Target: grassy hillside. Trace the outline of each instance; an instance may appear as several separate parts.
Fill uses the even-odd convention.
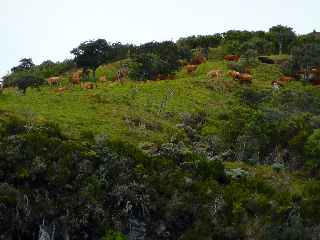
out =
[[[123,84],[109,82],[99,83],[98,89],[90,90],[83,90],[79,86],[71,87],[63,93],[57,93],[49,86],[41,88],[41,91],[29,89],[26,95],[17,95],[16,89],[7,89],[1,97],[0,108],[17,113],[26,117],[41,120],[45,119],[59,123],[66,132],[76,136],[83,132],[91,131],[95,134],[103,133],[115,138],[135,143],[152,142],[166,142],[180,131],[176,126],[181,122],[181,114],[205,111],[210,117],[233,103],[234,99],[233,92],[237,89],[242,87],[227,76],[227,65],[222,61],[211,61],[199,66],[195,74],[189,76],[184,69],[178,72],[175,80],[161,81],[137,82],[128,81]],[[268,89],[272,88],[270,82],[280,76],[280,72],[277,66],[261,64],[252,69],[254,79],[252,88]],[[97,72],[98,77],[105,75],[110,79],[116,70],[118,63],[100,67]],[[213,69],[220,69],[224,71],[225,75],[222,80],[208,79],[206,73]]]
[[[138,82],[127,80],[122,84],[110,81],[98,83],[98,89],[86,90],[69,85],[66,74],[63,83],[67,90],[61,94],[56,92],[57,87],[43,86],[40,90],[28,89],[26,95],[21,95],[14,88],[5,89],[0,98],[0,180],[4,179],[0,185],[0,220],[3,229],[14,236],[17,216],[21,219],[21,236],[31,236],[38,231],[40,224],[57,227],[57,233],[74,236],[66,239],[82,239],[85,231],[89,232],[91,239],[124,239],[128,229],[138,234],[144,234],[147,228],[152,239],[255,239],[259,240],[288,239],[317,239],[320,220],[319,199],[320,177],[320,166],[318,162],[320,131],[320,89],[297,82],[291,82],[279,91],[272,91],[271,82],[282,76],[278,65],[258,64],[250,68],[254,82],[249,86],[242,85],[227,75],[228,68],[225,62],[212,60],[199,66],[195,74],[188,74],[184,68],[177,73],[176,80]],[[120,62],[99,67],[97,77],[106,76],[111,80],[119,66]],[[207,74],[211,69],[224,70],[223,79],[208,79]],[[2,216],[10,216],[6,220]],[[136,225],[131,229],[132,222]]]

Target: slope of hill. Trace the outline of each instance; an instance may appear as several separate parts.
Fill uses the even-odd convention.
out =
[[[200,65],[195,74],[189,75],[183,70],[178,73],[175,80],[161,81],[137,82],[128,81],[124,84],[108,82],[99,84],[98,89],[90,90],[83,90],[78,86],[69,88],[63,93],[55,93],[55,87],[44,87],[39,91],[31,88],[25,96],[18,96],[14,89],[5,90],[0,102],[0,108],[30,117],[58,122],[66,132],[77,135],[82,131],[91,131],[95,134],[99,133],[106,133],[112,137],[136,143],[140,143],[144,141],[168,141],[173,133],[179,131],[175,126],[181,122],[181,114],[204,111],[210,116],[227,107],[233,100],[233,91],[242,87],[227,76],[227,64],[219,60]],[[270,89],[272,80],[277,79],[280,75],[280,71],[277,66],[271,66],[262,64],[252,69],[254,78],[253,87],[264,89]],[[226,75],[220,80],[214,79],[210,80],[205,74],[212,69],[222,69]],[[106,75],[111,78],[117,68],[111,65],[98,69],[97,76]]]
[[[18,233],[21,239],[26,239],[43,229],[64,239],[80,239],[85,235],[92,239],[141,239],[316,239],[320,223],[319,198],[319,166],[315,158],[320,150],[318,146],[320,122],[320,89],[297,82],[291,82],[282,89],[272,90],[271,82],[282,76],[278,65],[257,64],[250,69],[253,76],[253,84],[243,85],[227,76],[228,67],[225,62],[211,60],[199,66],[195,73],[189,74],[184,69],[177,73],[175,80],[137,82],[127,80],[122,84],[110,81],[99,83],[97,89],[84,90],[77,86],[71,86],[64,75],[65,92],[56,92],[56,87],[43,86],[40,90],[28,89],[26,95],[20,95],[12,88],[6,89],[0,96],[0,178],[7,181],[0,183],[0,221],[5,232],[0,238],[10,239]],[[109,79],[117,68],[111,64],[97,69],[98,76],[107,75]],[[223,70],[224,76],[220,79],[209,79],[206,74],[213,69]],[[20,226],[15,228],[18,217]]]

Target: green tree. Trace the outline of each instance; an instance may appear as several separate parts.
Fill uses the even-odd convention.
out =
[[[27,88],[31,87],[32,88],[38,88],[45,83],[45,80],[39,77],[31,75],[23,75],[25,76],[21,76],[15,80],[14,85],[15,86],[21,91],[25,94],[27,89]]]
[[[320,66],[320,44],[315,43],[317,44],[305,44],[299,47],[294,48],[292,52],[292,58],[291,63],[292,61],[292,66],[295,66],[296,70],[304,69],[304,80],[306,81],[310,80],[311,73],[313,67],[317,67]]]
[[[71,52],[75,57],[75,59],[74,60],[78,67],[82,67],[84,71],[84,72],[89,69],[92,69],[93,73],[93,78],[95,82],[96,80],[96,70],[101,64],[110,62],[112,60],[111,47],[107,41],[103,39],[97,39],[99,40],[92,41],[88,41],[81,43],[78,47],[73,49]]]
[[[19,61],[20,63],[19,65],[12,68],[11,71],[13,72],[17,72],[26,70],[30,70],[31,68],[35,66],[31,58],[24,58]]]
[[[278,49],[279,56],[280,55],[284,53],[288,53],[290,44],[295,41],[296,37],[296,35],[292,28],[290,27],[279,25],[275,26],[273,26],[273,27],[269,29],[269,32],[273,41],[274,41]]]

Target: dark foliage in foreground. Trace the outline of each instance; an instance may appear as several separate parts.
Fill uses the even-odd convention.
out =
[[[209,239],[247,239],[253,230],[260,239],[312,239],[314,227],[319,223],[320,216],[318,191],[320,184],[315,180],[304,190],[302,198],[284,190],[276,189],[258,176],[242,175],[227,174],[222,163],[218,160],[208,160],[203,156],[187,153],[179,155],[179,160],[169,151],[156,157],[147,156],[132,146],[119,142],[110,141],[103,136],[78,140],[73,140],[63,135],[56,124],[49,123],[37,124],[23,121],[13,116],[1,118],[0,131],[0,239],[38,239],[42,236],[53,236],[53,239]],[[315,133],[314,137],[308,140],[311,148],[320,134]],[[186,125],[194,126],[196,118],[190,122],[186,119]],[[311,153],[317,156],[319,148]],[[252,221],[257,221],[256,227],[252,227]]]

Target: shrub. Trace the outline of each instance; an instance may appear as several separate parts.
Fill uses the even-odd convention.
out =
[[[306,154],[310,156],[310,157],[317,158],[317,160],[320,156],[320,129],[316,129],[311,136],[309,136],[308,140],[305,146]]]

